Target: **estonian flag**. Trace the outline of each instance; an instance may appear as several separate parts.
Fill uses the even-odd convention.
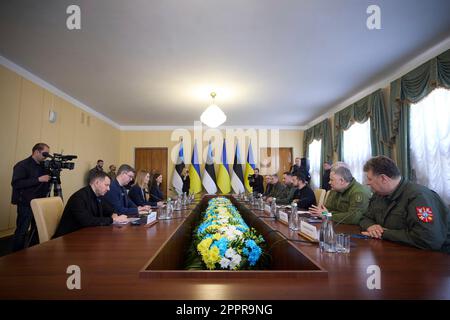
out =
[[[207,158],[205,166],[204,174],[202,178],[202,183],[208,194],[214,194],[217,192],[216,179],[214,167],[214,161],[212,153],[211,142],[209,142]]]
[[[199,162],[198,159],[197,147],[197,143],[195,140],[192,156],[191,164],[189,168],[190,184],[190,193],[196,194],[201,192],[202,188]]]
[[[228,170],[227,156],[226,151],[226,145],[225,140],[224,138],[223,145],[222,160],[219,166],[218,176],[217,179],[217,184],[220,190],[223,194],[228,194],[230,191],[230,178]]]
[[[255,166],[253,154],[252,150],[251,141],[248,148],[248,152],[246,164],[244,178],[245,188],[246,188],[248,192],[253,192],[253,188],[250,186],[248,178],[249,175],[253,175],[254,173]]]
[[[181,139],[180,147],[177,160],[173,174],[172,180],[172,184],[176,191],[179,195],[182,194],[183,182],[182,178],[181,177],[182,172],[185,166],[184,161],[183,142]]]
[[[239,194],[244,192],[245,191],[244,186],[244,181],[242,168],[241,159],[239,151],[238,141],[236,144],[236,149],[234,159],[232,176],[231,177],[231,184],[233,189],[235,193]]]

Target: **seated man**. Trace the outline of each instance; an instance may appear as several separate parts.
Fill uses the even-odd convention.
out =
[[[267,197],[271,190],[272,186],[272,182],[271,175],[267,175],[264,177],[266,184],[266,190],[263,194],[264,197]]]
[[[322,218],[322,212],[327,211],[332,213],[332,220],[338,223],[351,224],[359,224],[360,221],[363,214],[367,209],[371,194],[369,190],[355,180],[347,166],[340,164],[332,166],[330,174],[330,183],[331,189],[325,205],[317,206],[312,206],[310,209],[311,214]]]
[[[285,195],[286,189],[285,185],[280,182],[277,174],[273,174],[272,176],[271,174],[271,188],[266,200],[269,202],[271,202],[273,198],[277,199],[282,197]]]
[[[294,175],[289,172],[285,172],[284,174],[283,172],[283,185],[284,183],[286,189],[284,193],[281,197],[276,200],[277,204],[286,205],[291,203],[294,197],[294,195],[297,190],[297,183],[298,181],[295,175]],[[294,178],[296,182],[294,184]]]
[[[363,229],[362,234],[375,238],[399,242],[419,248],[439,251],[450,253],[450,209],[443,201],[438,194],[424,186],[412,183],[401,176],[398,168],[392,160],[383,156],[371,158],[364,166],[364,170],[367,174],[368,184],[375,194],[371,198],[367,212],[363,216],[360,225]]]
[[[306,180],[306,177],[302,174],[298,174],[293,178],[296,189],[293,197],[293,201],[297,203],[297,208],[301,210],[306,210],[312,206],[316,205],[316,200],[315,195],[313,191],[309,186]]]
[[[90,178],[89,185],[75,192],[69,199],[66,205],[58,227],[53,237],[55,238],[85,227],[110,225],[115,221],[121,222],[127,220],[126,215],[118,215],[114,213],[112,207],[100,198],[109,190],[110,183],[110,179],[108,175],[101,171],[93,172]]]
[[[109,204],[113,207],[115,212],[122,214],[129,215],[137,215],[140,213],[146,213],[152,208],[148,205],[142,206],[137,206],[129,197],[125,188],[125,186],[133,180],[134,176],[134,170],[130,165],[124,164],[119,167],[116,178],[111,182],[110,190],[106,193],[104,197]]]

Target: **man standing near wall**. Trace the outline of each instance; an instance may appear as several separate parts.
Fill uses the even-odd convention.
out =
[[[49,152],[49,146],[44,143],[38,143],[33,147],[31,156],[19,162],[14,166],[12,180],[11,184],[13,189],[11,203],[17,205],[17,213],[16,228],[13,239],[13,251],[21,250],[25,247],[28,230],[31,224],[31,238],[28,243],[31,245],[38,243],[38,238],[36,226],[30,204],[32,199],[46,197],[50,189],[50,183],[49,185],[50,176],[42,165],[45,158],[44,154]]]

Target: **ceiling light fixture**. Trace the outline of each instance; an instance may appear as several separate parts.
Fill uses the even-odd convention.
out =
[[[211,96],[213,100],[212,104],[201,114],[200,118],[201,122],[211,128],[215,128],[219,126],[225,122],[227,118],[225,114],[214,102],[215,96],[216,98],[216,94],[215,92],[211,92]]]

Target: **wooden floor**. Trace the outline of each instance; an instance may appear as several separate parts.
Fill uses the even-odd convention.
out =
[[[177,229],[184,220],[184,218],[162,221],[149,228],[143,226],[105,227],[87,228],[31,248],[0,258],[0,299],[195,299],[382,299],[450,299],[450,256],[442,253],[425,251],[385,241],[354,239],[350,254],[321,254],[316,244],[296,243],[300,251],[328,271],[328,277],[322,278],[284,279],[152,279],[139,277],[139,271]],[[70,265],[78,265],[81,269],[81,290],[68,290],[66,286],[66,268]],[[381,270],[381,289],[368,290],[367,285],[367,267],[377,264]],[[272,228],[277,229],[290,238],[300,239],[284,225],[269,219],[264,219]],[[336,228],[338,232],[358,233],[358,227],[341,225]],[[185,211],[182,215],[187,216],[192,211]]]

